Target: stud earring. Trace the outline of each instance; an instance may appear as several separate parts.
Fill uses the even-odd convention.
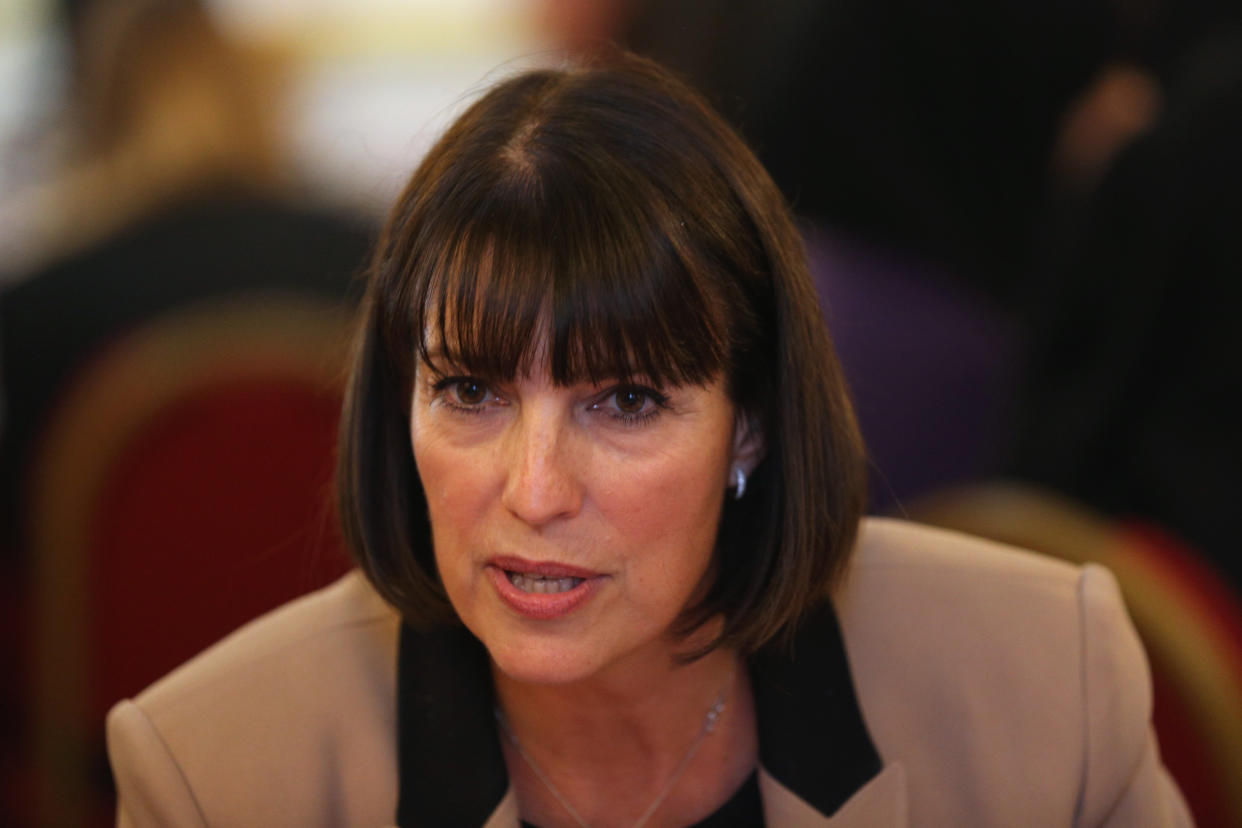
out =
[[[733,470],[734,482],[734,498],[740,500],[743,496],[745,492],[747,481],[746,474],[740,466],[735,466]]]

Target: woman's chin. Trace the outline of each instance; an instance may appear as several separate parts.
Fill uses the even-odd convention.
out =
[[[517,682],[533,684],[567,684],[586,680],[596,675],[601,667],[597,660],[568,652],[545,652],[541,648],[517,647],[513,648],[488,646],[493,666],[508,679]]]

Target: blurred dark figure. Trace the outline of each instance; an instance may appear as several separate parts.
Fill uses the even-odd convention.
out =
[[[1242,558],[1237,551],[1235,514],[1242,497],[1242,435],[1235,401],[1242,390],[1242,240],[1242,30],[1236,9],[1194,3],[1171,5],[1142,46],[1164,89],[1165,107],[1154,127],[1124,150],[1105,174],[1081,224],[1057,260],[1036,314],[1038,318],[1016,431],[1016,474],[1072,495],[1108,513],[1157,521],[1209,556],[1237,587],[1242,589]]]
[[[69,393],[123,343],[171,315],[229,305],[281,320],[284,307],[317,308],[315,319],[344,314],[351,303],[351,279],[364,258],[369,231],[332,213],[295,204],[283,171],[274,69],[223,38],[199,3],[188,0],[79,0],[66,4],[73,44],[75,150],[58,179],[28,204],[52,252],[36,270],[10,277],[0,297],[0,373],[5,411],[0,449],[0,599],[4,618],[0,673],[21,678],[36,672],[47,679],[0,682],[0,824],[32,819],[35,782],[49,791],[41,821],[73,825],[92,815],[112,821],[102,740],[102,712],[111,701],[144,685],[227,630],[196,623],[190,606],[184,619],[157,618],[136,662],[170,661],[128,669],[91,648],[127,646],[116,618],[136,608],[123,591],[104,597],[67,592],[60,596],[67,633],[87,649],[56,651],[46,645],[48,620],[60,610],[46,605],[50,583],[32,554],[32,478],[51,424],[64,421]],[[145,537],[154,545],[180,530],[187,542],[164,551],[165,566],[193,571],[199,546],[236,536],[240,544],[284,543],[266,566],[273,571],[292,554],[291,532],[260,499],[242,515],[212,516],[212,533],[192,525],[177,530],[170,510],[150,514]],[[211,621],[232,626],[291,595],[257,586],[248,597],[243,577],[258,582],[271,573],[235,567],[235,595]],[[320,435],[307,442],[307,468],[324,477],[301,487],[326,486],[336,402],[330,394],[315,402],[314,421],[287,424]],[[53,577],[98,586],[133,577],[134,566],[156,580],[167,573],[134,559],[111,572],[112,561],[83,560]],[[250,459],[257,473],[218,485],[204,469],[203,485],[249,497],[267,473],[299,474],[263,454],[260,445]],[[30,713],[34,702],[81,708],[89,722],[80,734]],[[222,406],[218,423],[234,415],[244,424],[267,414],[257,409],[231,413]],[[68,703],[45,686],[54,679],[83,698]],[[38,773],[17,745],[39,741]],[[200,555],[228,562],[228,540]],[[308,525],[307,507],[287,508],[293,522]],[[141,431],[129,435],[100,435],[98,443],[134,441]],[[279,506],[293,503],[295,494],[266,492]],[[102,622],[95,612],[118,610]],[[74,690],[71,676],[89,685]]]

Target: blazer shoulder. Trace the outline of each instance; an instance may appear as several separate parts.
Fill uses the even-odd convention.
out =
[[[896,520],[870,519],[864,524],[850,573],[835,598],[864,718],[883,757],[908,767],[912,808],[947,823],[1018,824],[1031,815],[1044,814],[1050,823],[1073,824],[1090,808],[1104,808],[1124,787],[1150,743],[1151,681],[1147,663],[1112,574],[1096,565],[1079,566],[970,536]]]
[[[866,572],[887,571],[887,577],[893,577],[903,570],[916,578],[935,571],[946,577],[960,576],[975,580],[982,578],[1050,586],[1054,588],[1073,588],[1081,572],[1079,566],[1044,555],[960,532],[898,519],[871,517],[863,520],[851,566],[854,570]]]
[[[390,819],[395,807],[395,692],[399,615],[374,592],[360,573],[352,572],[330,586],[278,608],[248,624],[152,685],[133,700],[120,702],[109,715],[107,741],[123,804],[153,799],[155,791],[167,792],[171,780],[180,779],[185,788],[178,800],[199,802],[207,824],[316,824],[335,812],[347,822],[368,821],[373,811]],[[151,770],[151,752],[137,747],[159,744],[168,768]]]

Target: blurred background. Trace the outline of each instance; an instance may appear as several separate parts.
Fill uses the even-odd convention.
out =
[[[871,509],[963,529],[1078,561],[1102,561],[1117,574],[1154,664],[1157,724],[1163,751],[1201,825],[1242,826],[1242,568],[1234,526],[1242,497],[1242,324],[1242,12],[1226,0],[764,0],[5,0],[0,18],[0,825],[110,825],[114,805],[101,728],[106,710],[253,616],[346,570],[331,503],[334,432],[357,282],[384,212],[428,146],[477,91],[502,74],[618,43],[661,60],[699,88],[747,137],[789,198],[803,225],[814,277],[854,393],[871,455]]]

